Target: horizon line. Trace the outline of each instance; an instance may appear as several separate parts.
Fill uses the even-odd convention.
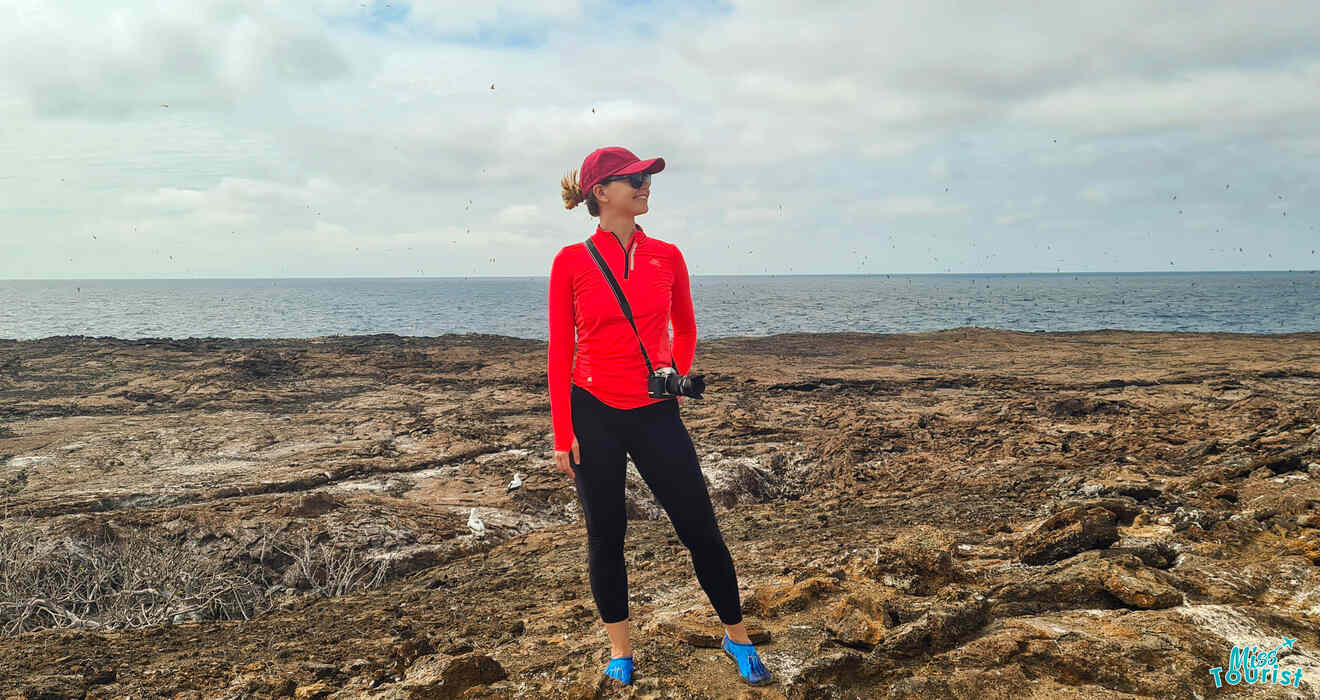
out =
[[[1278,269],[1274,270],[1147,270],[1125,271],[1067,271],[1045,272],[914,272],[868,273],[712,273],[699,274],[690,273],[690,278],[707,277],[777,277],[781,276],[822,277],[963,276],[976,276],[980,277],[1042,275],[1062,276],[1099,275],[1185,274],[1296,273],[1315,274],[1319,269]],[[309,275],[292,277],[109,277],[31,278],[0,278],[0,282],[35,281],[217,281],[240,280],[325,280],[336,279],[383,280],[470,279],[548,279],[548,275],[496,275],[396,276],[331,276]]]

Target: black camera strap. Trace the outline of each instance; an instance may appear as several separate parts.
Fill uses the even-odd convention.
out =
[[[655,373],[635,324],[630,306],[614,276],[610,271],[603,258],[592,240],[588,239],[585,242],[587,248],[610,285],[623,312],[632,327],[637,338],[648,369],[648,373]]]

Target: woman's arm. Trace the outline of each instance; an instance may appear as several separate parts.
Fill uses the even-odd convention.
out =
[[[574,436],[572,426],[570,393],[571,389],[571,368],[575,347],[575,327],[571,269],[566,258],[568,248],[564,248],[554,258],[549,279],[548,302],[548,315],[549,335],[547,372],[552,421],[554,451],[570,451]]]
[[[675,246],[674,263],[675,267],[671,298],[671,308],[670,312],[674,333],[672,350],[675,370],[680,374],[688,374],[694,361],[697,331],[690,289],[689,273],[682,252]]]

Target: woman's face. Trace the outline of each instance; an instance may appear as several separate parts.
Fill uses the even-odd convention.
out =
[[[603,185],[599,185],[597,200],[600,204],[601,210],[634,215],[643,214],[648,211],[648,201],[650,189],[649,181],[642,184],[640,189],[634,189],[626,178],[619,180],[615,180]]]

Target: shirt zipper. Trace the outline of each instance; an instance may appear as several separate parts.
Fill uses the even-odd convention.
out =
[[[625,265],[624,269],[625,273],[625,279],[628,279],[631,266],[631,260],[629,256],[629,250],[633,248],[636,242],[636,238],[634,233],[634,238],[630,242],[629,247],[624,249],[625,257]],[[623,244],[619,241],[618,236],[613,236],[618,244],[623,248]],[[632,258],[635,259],[635,252]]]

